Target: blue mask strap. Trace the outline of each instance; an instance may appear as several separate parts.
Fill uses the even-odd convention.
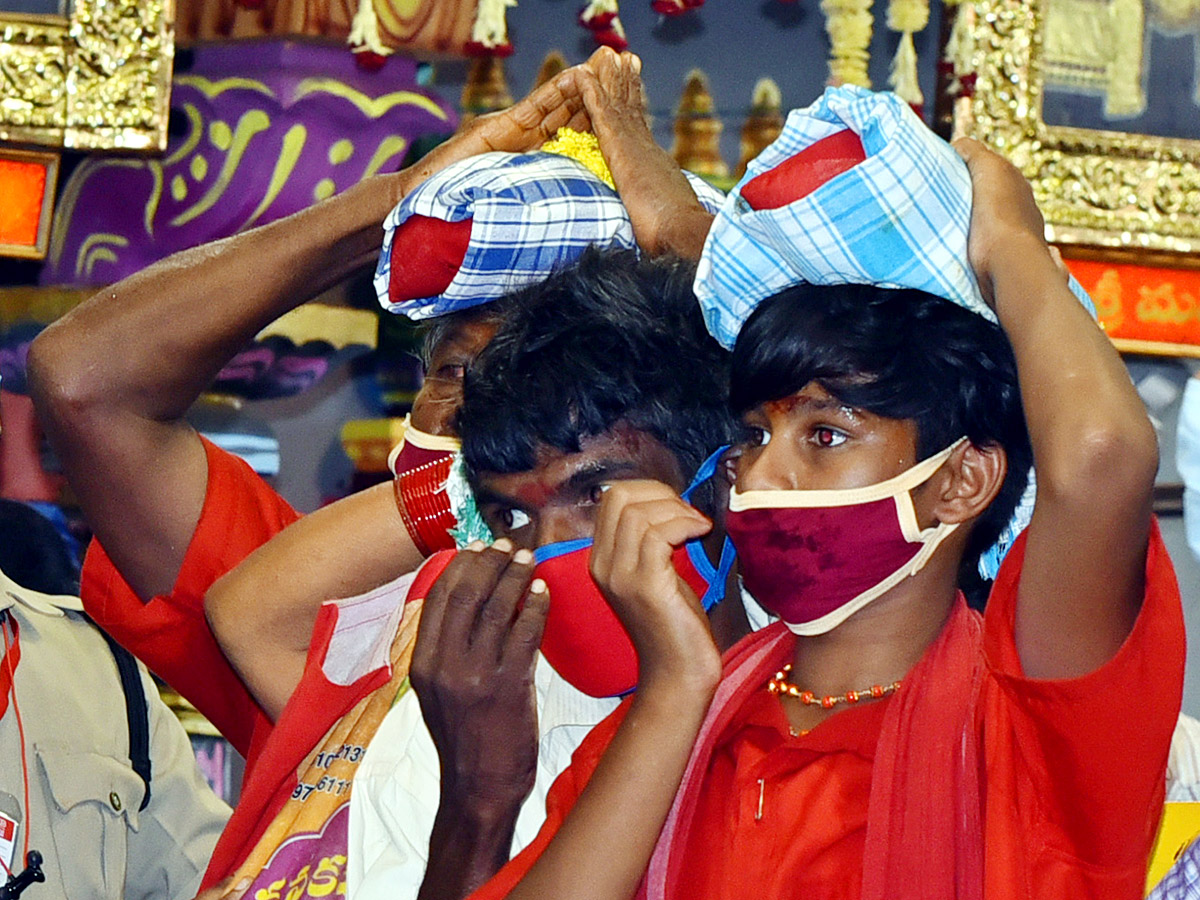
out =
[[[593,545],[593,538],[583,538],[556,542],[537,547],[534,551],[535,563],[542,563]]]
[[[696,569],[708,581],[709,587],[700,599],[703,607],[706,612],[724,597],[725,586],[730,572],[736,560],[736,553],[731,541],[726,537],[723,544],[720,560],[715,571],[700,539],[692,540],[686,544],[688,555]]]
[[[709,583],[709,588],[701,599],[703,608],[707,611],[723,598],[725,585],[730,571],[736,559],[736,553],[727,536],[723,545],[718,567],[714,570],[700,540],[689,541],[686,545],[690,559],[697,570]],[[710,454],[700,466],[688,488],[682,493],[682,498],[689,503],[696,489],[715,475],[719,461],[731,445],[723,445]]]
[[[723,445],[715,450],[700,466],[688,488],[681,495],[685,501],[690,502],[692,494],[702,484],[714,475],[721,456],[729,449],[731,445]]]

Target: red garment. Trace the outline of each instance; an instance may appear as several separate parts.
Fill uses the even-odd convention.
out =
[[[212,584],[265,542],[301,516],[242,460],[202,438],[208,462],[208,482],[201,514],[172,591],[143,603],[117,570],[97,540],[89,546],[81,577],[81,596],[88,615],[191,703],[245,756],[249,756],[270,724],[225,658],[209,628],[203,612],[203,597]]]
[[[920,730],[898,730],[899,743],[886,749],[885,720],[908,695],[978,671],[981,677],[963,735],[977,737],[978,802],[958,804],[983,814],[983,896],[991,900],[1052,897],[1142,898],[1146,864],[1162,807],[1167,754],[1180,703],[1184,660],[1183,620],[1174,573],[1155,523],[1147,552],[1145,598],[1133,631],[1111,661],[1077,680],[1037,681],[1023,677],[1013,637],[1016,595],[1025,546],[1024,537],[1013,546],[993,589],[975,662],[967,661],[964,672],[930,667],[918,683],[906,677],[904,688],[885,703],[837,713],[804,738],[792,738],[777,703],[760,688],[791,643],[775,628],[750,636],[726,655],[727,684],[732,658],[765,674],[743,702],[727,697],[727,725],[716,732],[712,756],[693,792],[682,791],[663,833],[678,836],[656,851],[647,887],[668,873],[666,897],[802,896],[806,898],[859,898],[864,880],[892,878],[888,896],[947,897],[923,881],[894,873],[921,869],[926,863],[912,857],[941,853],[941,868],[954,877],[955,857],[942,840],[929,840],[926,854],[871,856],[866,827],[882,809],[892,816],[903,846],[904,825],[942,811],[935,801],[915,813],[890,802],[908,786],[959,802],[964,791],[946,791],[946,777],[954,765],[930,766],[933,749]],[[483,900],[505,896],[545,848],[579,796],[624,715],[627,703],[591,733],[547,796],[548,821],[536,840],[473,898]],[[696,826],[690,839],[678,813],[690,799],[696,802]],[[879,777],[890,778],[895,794],[870,792]],[[722,714],[720,690],[709,720]],[[908,776],[891,761],[909,758]],[[761,789],[763,818],[755,822]],[[973,615],[961,610],[951,622]],[[970,766],[958,774],[969,782]],[[805,810],[802,832],[797,810]]]
[[[297,771],[301,763],[346,712],[391,676],[388,665],[376,668],[346,686],[327,679],[323,667],[329,643],[338,625],[338,606],[327,603],[319,612],[302,678],[275,726],[261,711],[220,650],[203,614],[203,598],[209,586],[253,551],[300,516],[240,459],[205,441],[208,463],[208,483],[201,515],[172,592],[143,604],[117,571],[99,543],[93,541],[85,562],[81,592],[86,610],[103,627],[197,707],[247,757],[241,797],[214,850],[202,887],[210,887],[237,870],[297,786]],[[441,554],[416,577],[408,596],[421,597],[453,554]]]

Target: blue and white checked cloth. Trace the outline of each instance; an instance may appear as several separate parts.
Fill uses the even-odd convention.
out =
[[[816,284],[867,283],[896,288],[915,288],[956,301],[996,321],[981,296],[966,254],[972,187],[965,163],[948,144],[932,134],[906,103],[892,95],[848,86],[827,89],[813,106],[791,112],[780,137],[751,162],[745,175],[727,198],[707,238],[695,285],[712,335],[731,348],[744,321],[760,301],[802,280]],[[778,209],[755,211],[740,197],[742,185],[824,138],[848,128],[859,135],[867,159],[802,198]]]
[[[491,152],[463,160],[432,176],[404,198],[386,219],[384,242],[374,281],[379,300],[386,309],[417,319],[435,317],[492,300],[548,276],[553,270],[577,258],[589,246],[632,248],[636,246],[628,214],[616,192],[580,163],[562,155],[545,152],[518,154]],[[414,214],[454,222],[472,218],[471,239],[461,267],[442,295],[394,303],[388,295],[392,256],[392,237],[396,228]],[[725,197],[697,177],[689,180],[705,207],[714,212]]]
[[[762,300],[800,282],[819,284],[868,283],[890,288],[915,288],[959,304],[996,323],[996,316],[983,299],[966,253],[973,195],[967,166],[950,145],[932,133],[904,101],[892,94],[845,86],[827,89],[813,106],[790,113],[780,137],[750,163],[746,173],[726,199],[708,235],[694,285],[710,333],[726,347],[732,347],[743,323]],[[867,158],[796,201],[777,209],[753,210],[740,194],[745,184],[820,140],[848,128],[858,134]],[[1028,523],[1036,494],[1033,473],[1012,521],[978,564],[983,577],[993,579],[1009,547]],[[1073,277],[1070,288],[1094,316],[1094,305]]]

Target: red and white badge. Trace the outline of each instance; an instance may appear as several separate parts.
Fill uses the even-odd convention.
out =
[[[5,870],[11,871],[19,826],[18,822],[4,813],[0,811],[0,859]]]

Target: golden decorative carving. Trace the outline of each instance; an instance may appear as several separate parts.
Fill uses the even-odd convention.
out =
[[[174,44],[174,0],[75,0],[70,18],[0,13],[0,140],[85,150],[119,149],[158,150],[165,148]]]
[[[972,59],[976,79],[973,96],[958,100],[955,109],[955,134],[977,137],[1010,158],[1029,177],[1046,220],[1047,237],[1055,243],[1182,253],[1200,251],[1200,141],[1048,125],[1042,119],[1044,29],[1051,0],[977,0],[959,7],[976,42]]]

